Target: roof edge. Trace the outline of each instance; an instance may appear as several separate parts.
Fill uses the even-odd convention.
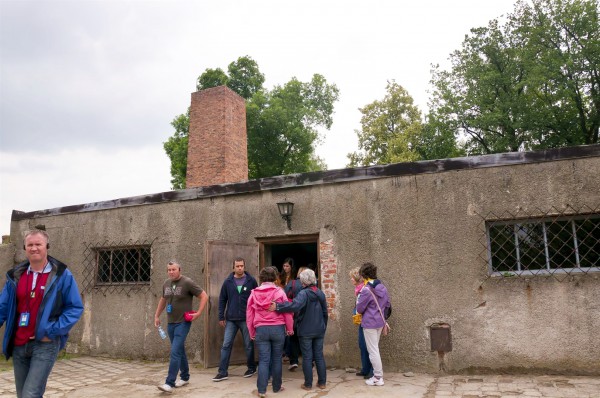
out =
[[[600,144],[566,147],[527,152],[512,152],[478,156],[409,162],[310,172],[263,178],[241,182],[221,184],[110,200],[27,212],[12,210],[11,222],[34,218],[72,213],[105,210],[117,208],[197,199],[211,197],[317,185],[380,178],[422,174],[523,164],[546,162],[579,158],[600,157]]]

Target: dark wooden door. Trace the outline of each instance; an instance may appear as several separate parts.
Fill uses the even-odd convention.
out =
[[[222,241],[209,241],[207,245],[206,260],[206,288],[209,297],[208,310],[208,322],[206,326],[204,362],[206,367],[213,367],[218,366],[220,359],[220,353],[224,336],[224,328],[219,325],[218,312],[218,305],[220,290],[225,279],[233,270],[233,260],[239,256],[245,259],[246,271],[258,280],[258,243],[247,244]],[[236,337],[231,355],[230,364],[246,364],[246,359],[242,336],[239,332]]]

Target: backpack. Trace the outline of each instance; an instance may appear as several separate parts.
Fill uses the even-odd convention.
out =
[[[390,306],[385,309],[384,312],[384,316],[385,320],[389,319],[392,313],[392,309],[391,300],[390,302]]]
[[[391,299],[390,301],[390,306],[384,309],[383,312],[384,318],[385,320],[389,319],[392,313],[392,308]]]

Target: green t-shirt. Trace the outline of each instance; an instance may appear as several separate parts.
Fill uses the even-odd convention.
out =
[[[167,308],[170,304],[172,307],[172,311],[167,313],[167,317],[168,323],[180,323],[185,321],[184,314],[186,312],[192,311],[193,298],[202,293],[202,288],[191,279],[182,275],[178,281],[172,281],[171,279],[167,279],[163,285],[163,292],[162,297],[166,299]]]

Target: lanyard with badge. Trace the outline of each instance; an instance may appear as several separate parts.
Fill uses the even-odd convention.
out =
[[[26,327],[29,325],[30,315],[30,299],[35,298],[38,275],[38,272],[33,272],[34,276],[31,285],[31,289],[26,296],[26,312],[20,313],[19,323],[19,327]],[[26,290],[28,290],[29,284],[29,279],[32,272],[29,270],[27,271]]]
[[[172,311],[173,310],[172,303],[176,290],[177,284],[175,280],[172,284],[170,302],[167,304],[166,311],[169,315]]]

